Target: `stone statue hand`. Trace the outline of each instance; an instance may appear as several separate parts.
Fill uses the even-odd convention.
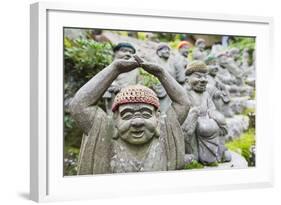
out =
[[[115,85],[111,85],[108,89],[109,92],[112,93],[116,94],[121,90],[120,86]]]
[[[128,60],[121,59],[117,59],[113,61],[113,64],[117,70],[121,73],[123,73],[131,71],[138,67],[139,67],[139,63],[134,59],[132,58]]]
[[[163,68],[160,66],[156,64],[152,63],[146,62],[138,56],[136,55],[133,56],[134,58],[144,70],[151,74],[156,76],[157,77],[163,72]]]

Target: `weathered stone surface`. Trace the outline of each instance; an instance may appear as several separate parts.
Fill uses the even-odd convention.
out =
[[[192,154],[196,160],[203,164],[207,164],[216,163],[227,160],[228,162],[231,158],[225,156],[227,149],[224,145],[224,140],[222,139],[227,132],[226,124],[224,116],[219,112],[217,111],[212,99],[212,98],[206,88],[208,82],[207,75],[207,66],[201,61],[194,61],[189,64],[186,73],[188,76],[188,82],[186,85],[187,100],[190,102],[191,108],[189,113],[185,121],[182,126],[183,131],[185,136],[186,150],[186,154]]]
[[[187,96],[182,87],[178,84],[174,78],[159,65],[146,62],[138,56],[131,56],[131,58],[120,58],[116,59],[108,66],[90,80],[82,87],[77,92],[70,104],[70,110],[73,117],[84,133],[79,156],[78,171],[79,175],[132,172],[153,171],[165,171],[170,170],[183,169],[184,163],[184,137],[180,126],[183,122],[189,110],[189,105],[186,101]],[[139,65],[149,73],[157,77],[165,89],[171,100],[171,105],[165,114],[160,115],[159,106],[159,100],[154,92],[145,86],[137,85],[121,89],[114,99],[112,109],[114,115],[108,115],[96,105],[99,100],[117,77],[121,74],[135,70]],[[131,52],[121,49],[120,52],[129,56]]]
[[[225,136],[226,140],[231,140],[237,138],[244,132],[248,129],[249,125],[249,117],[242,115],[235,115],[234,117],[230,118],[226,118],[227,128],[228,130],[228,134]]]
[[[203,169],[227,169],[234,168],[239,169],[248,168],[248,164],[245,158],[235,152],[231,151],[228,151],[232,154],[231,155],[232,160],[230,162],[220,163],[219,164],[217,167],[206,167]]]

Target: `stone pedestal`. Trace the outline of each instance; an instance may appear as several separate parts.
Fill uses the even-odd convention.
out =
[[[216,167],[204,167],[204,169],[227,169],[238,168],[236,169],[248,168],[248,164],[245,158],[242,156],[232,151],[228,151],[231,153],[232,159],[230,162],[222,163],[218,164],[220,165]]]

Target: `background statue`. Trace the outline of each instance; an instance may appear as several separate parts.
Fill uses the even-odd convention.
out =
[[[178,75],[179,76],[180,76],[181,81],[179,83],[183,84],[185,80],[185,70],[188,64],[188,60],[189,50],[192,46],[192,44],[187,41],[181,41],[177,46],[178,50],[177,54],[175,56],[175,65]]]
[[[195,45],[195,49],[193,51],[193,60],[198,60],[205,61],[207,57],[208,54],[207,53],[205,50],[206,44],[205,40],[201,38],[199,38],[198,40],[197,38]]]
[[[79,156],[78,171],[78,175],[91,174],[114,173],[129,172],[156,171],[182,169],[184,165],[184,140],[182,131],[180,126],[184,121],[189,110],[189,105],[186,100],[186,94],[183,89],[165,69],[155,64],[145,62],[135,55],[132,59],[116,59],[108,66],[96,75],[81,88],[76,93],[71,103],[71,114],[75,120],[82,129],[84,133]],[[140,85],[130,86],[123,88],[116,96],[112,106],[113,116],[107,114],[101,109],[96,104],[103,94],[117,77],[121,74],[132,71],[139,66],[158,78],[172,101],[171,105],[165,114],[160,116],[159,109],[159,101],[155,93],[148,88]]]
[[[217,111],[215,106],[212,101],[210,94],[206,91],[206,87],[208,82],[207,77],[207,66],[201,61],[193,61],[188,65],[188,69],[186,70],[186,74],[188,77],[188,82],[186,86],[186,92],[188,96],[188,100],[191,105],[190,111],[182,127],[185,135],[186,153],[193,155],[194,159],[205,165],[208,165],[221,162],[229,161],[231,160],[231,156],[224,145],[224,137],[227,133],[227,129],[225,119],[223,115]]]
[[[218,65],[214,56],[210,55],[209,55],[206,61],[207,67],[208,67],[208,71],[207,80],[208,80],[207,89],[215,105],[217,110],[222,113],[226,117],[232,117],[234,114],[232,110],[231,109],[230,104],[231,100],[230,95],[227,88],[226,87],[217,77],[218,69],[219,71]]]
[[[171,51],[170,47],[166,44],[164,43],[160,43],[157,48],[156,51],[157,56],[155,60],[155,62],[168,72],[178,83],[183,84],[185,80],[185,76],[183,71],[180,67],[176,67],[175,64],[175,59],[171,57]],[[171,101],[164,88],[161,84],[157,84],[152,87],[155,92],[160,100],[160,105],[161,111],[165,112],[167,110],[171,103]]]
[[[129,85],[133,85],[137,84],[139,72],[138,69],[137,69],[132,70],[132,71],[120,74],[112,83],[111,85],[104,94],[103,97],[105,100],[106,105],[106,110],[108,114],[112,114],[111,107],[116,93],[120,91],[120,89]],[[121,42],[123,43],[119,43],[113,48],[114,54],[114,59],[122,59],[127,60],[131,58],[133,54],[135,54],[136,51],[134,47],[129,43]]]

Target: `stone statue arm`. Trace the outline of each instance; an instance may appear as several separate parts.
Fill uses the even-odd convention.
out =
[[[222,135],[226,135],[228,133],[226,120],[225,119],[224,115],[217,110],[212,100],[210,99],[208,99],[208,113],[209,117],[216,121],[218,125],[220,128],[220,134]]]
[[[190,104],[188,100],[187,95],[183,87],[179,84],[177,82],[166,70],[157,64],[145,62],[140,58],[136,55],[135,58],[139,63],[142,68],[151,74],[157,77],[165,89],[172,102],[172,106],[176,112],[179,123],[182,124],[186,118],[190,108]]]
[[[186,119],[182,125],[183,132],[185,133],[185,140],[188,141],[188,139],[192,136],[196,129],[198,119],[200,111],[200,108],[198,107],[194,107],[192,108],[191,108]]]
[[[110,86],[114,80],[118,77],[119,74],[130,71],[136,68],[138,64],[134,59],[126,60],[119,59],[115,60],[108,66],[92,78],[83,86],[78,90],[70,104],[70,111],[73,117],[78,124],[87,135],[94,122],[92,122],[93,118],[93,110],[96,110],[96,106],[95,106],[104,93]]]

